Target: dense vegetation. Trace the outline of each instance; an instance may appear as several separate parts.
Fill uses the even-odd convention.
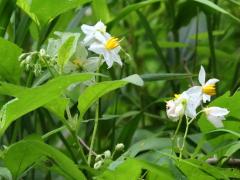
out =
[[[238,90],[240,85],[239,41],[240,9],[240,2],[236,0],[146,0],[142,1],[132,0],[0,0],[0,179],[70,179],[129,180],[146,179],[150,180],[169,179],[240,179],[240,140],[240,94]]]

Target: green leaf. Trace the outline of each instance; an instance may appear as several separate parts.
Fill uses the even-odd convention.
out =
[[[196,160],[179,160],[179,162],[177,164],[178,166],[181,170],[187,177],[190,180],[198,180],[207,179],[212,180],[221,178],[226,179],[228,179],[220,170],[213,166],[206,164],[208,163],[198,161]]]
[[[212,2],[208,0],[193,0],[196,2],[204,5],[214,10],[223,14],[227,15],[238,22],[240,22],[240,19],[236,17],[219,6]]]
[[[103,21],[105,23],[109,21],[110,19],[110,15],[108,7],[107,2],[106,0],[92,0],[92,7],[94,12],[97,19]]]
[[[32,19],[38,26],[43,25],[50,22],[56,17],[61,14],[72,9],[79,7],[84,4],[91,1],[92,0],[50,0],[52,1],[46,0],[35,0],[31,1],[27,0],[18,0],[17,3],[18,6],[29,15]]]
[[[120,180],[129,179],[130,176],[132,180],[133,179],[138,179],[140,177],[141,171],[141,166],[135,161],[131,159],[129,159],[127,160],[121,164],[114,170],[106,170],[103,174],[98,177],[97,176],[97,180],[111,180],[115,179]]]
[[[162,1],[164,0],[147,0],[149,1],[145,1],[133,4],[128,5],[128,6],[121,10],[117,16],[113,18],[108,22],[106,23],[110,24],[114,24],[114,23],[119,21],[125,17],[130,13],[137,10],[142,7],[149,5],[153,3]]]
[[[64,114],[67,106],[69,103],[69,99],[68,99],[64,97],[59,97],[55,99],[45,105],[44,106],[44,107],[57,116],[61,120],[63,119],[64,121],[65,117]]]
[[[111,81],[107,81],[98,83],[88,87],[85,90],[79,97],[78,102],[78,108],[80,112],[80,116],[82,119],[84,115],[90,106],[101,97],[109,92],[122,87],[130,83],[140,86],[144,85],[143,84],[143,82],[139,76],[135,74],[121,80]]]
[[[21,71],[20,68],[20,64],[18,60],[19,55],[20,55],[22,50],[16,45],[8,41],[1,38],[0,39],[0,77],[1,75],[4,80],[14,83],[18,83],[20,78]]]
[[[185,79],[197,76],[193,74],[189,74],[173,73],[155,73],[153,74],[145,74],[141,75],[141,78],[145,81],[152,81],[167,80]]]
[[[80,36],[78,33],[74,33],[74,34],[69,36],[62,45],[59,49],[58,52],[58,60],[57,62],[60,67],[60,70],[63,71],[64,65],[68,62],[75,52],[78,44],[78,40]]]
[[[180,42],[166,41],[159,41],[158,44],[163,48],[184,48],[190,45],[188,45],[188,44]]]
[[[230,158],[228,157],[230,157],[236,152],[240,149],[240,142],[239,141],[235,143],[228,148],[224,155],[224,157]]]
[[[49,163],[51,163],[59,168],[66,177],[73,179],[86,179],[82,172],[78,169],[77,165],[74,164],[72,160],[71,160],[61,152],[54,148],[40,141],[34,140],[27,140],[27,139],[16,143],[10,146],[6,151],[4,155],[4,162],[11,172],[14,178],[16,179],[20,178],[20,177],[24,171],[35,163],[41,161],[45,161]]]
[[[140,179],[141,171],[142,169],[147,170],[151,172],[153,172],[158,175],[159,178],[163,179],[170,180],[174,179],[171,173],[167,168],[159,166],[140,160],[134,158],[130,158],[126,160],[113,169],[110,169],[106,171],[96,179],[101,180],[110,180],[114,179],[121,180],[129,179],[129,177],[132,179]]]
[[[84,73],[80,74],[74,74],[70,75],[60,76],[52,80],[41,86],[39,86],[35,88],[27,89],[20,94],[18,94],[18,98],[14,98],[14,99],[6,103],[2,108],[0,112],[0,136],[2,135],[10,124],[18,118],[33,110],[45,105],[46,104],[50,102],[59,97],[68,86],[74,83],[77,83],[85,81],[90,79],[94,77],[95,74],[91,73]]]

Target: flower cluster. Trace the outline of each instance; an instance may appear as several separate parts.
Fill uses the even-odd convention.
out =
[[[80,27],[85,35],[85,37],[83,41],[84,45],[88,47],[88,51],[89,50],[101,56],[102,56],[103,60],[107,64],[108,68],[112,67],[114,62],[118,63],[121,67],[122,66],[122,62],[119,53],[121,49],[119,42],[120,44],[120,42],[118,38],[112,36],[107,32],[106,31],[106,26],[100,21],[93,26],[85,25],[85,24]]]
[[[110,160],[114,157],[115,153],[120,152],[124,150],[124,144],[122,143],[118,143],[115,147],[114,151],[113,152],[112,154],[110,150],[106,150],[103,154],[100,154],[96,155],[94,166],[94,169],[98,169],[102,167],[105,164],[103,163],[108,163],[108,160]]]
[[[55,66],[55,62],[53,61],[51,61],[51,57],[48,55],[44,49],[40,49],[40,51],[35,51],[27,53],[24,53],[19,56],[20,65],[26,69],[28,71],[30,70],[37,76],[41,74],[43,70],[43,68]]]
[[[203,106],[203,104],[210,101],[211,100],[211,96],[216,95],[216,89],[215,85],[219,80],[214,78],[207,81],[206,80],[206,73],[202,65],[201,67],[198,78],[200,85],[201,86],[194,86],[183,92],[182,94],[177,95],[176,94],[174,99],[167,101],[166,106],[167,110],[167,116],[174,121],[178,121],[180,119],[184,116],[187,118],[195,119],[198,114],[202,112],[206,114],[207,118],[216,128],[223,127],[223,125],[222,121],[229,112],[226,108],[216,107],[208,107],[204,108],[200,111],[197,114],[197,110],[199,106]]]

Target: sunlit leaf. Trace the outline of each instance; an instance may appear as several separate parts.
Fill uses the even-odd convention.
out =
[[[71,160],[65,155],[61,152],[54,148],[40,141],[27,139],[16,143],[10,146],[6,151],[4,155],[4,161],[6,166],[8,167],[12,174],[15,179],[20,177],[24,171],[35,163],[41,161],[51,163],[55,166],[56,166],[61,169],[62,173],[63,174],[64,174],[66,178],[79,179],[86,179],[83,174],[73,162],[72,160]]]

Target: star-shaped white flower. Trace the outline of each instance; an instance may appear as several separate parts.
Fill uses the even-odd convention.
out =
[[[215,78],[209,79],[206,83],[206,73],[203,67],[204,66],[201,66],[198,77],[199,83],[202,85],[200,86],[193,86],[193,87],[189,89],[189,93],[200,94],[203,101],[205,103],[211,99],[211,96],[216,95],[216,89],[215,85],[219,80]]]
[[[226,108],[214,107],[207,107],[209,108],[204,108],[204,111],[206,115],[208,120],[217,128],[225,127],[224,126],[222,122],[222,121],[225,120],[225,117],[229,112]]]
[[[83,43],[87,46],[94,42],[95,42],[97,36],[102,35],[109,34],[106,32],[106,28],[105,24],[100,21],[98,22],[93,26],[91,26],[84,24],[81,26],[81,29],[85,35],[85,39],[84,37]]]
[[[122,66],[122,62],[120,56],[119,57],[119,52],[121,49],[118,38],[112,37],[108,34],[103,35],[99,34],[98,34],[96,38],[98,41],[95,42],[90,45],[89,50],[97,54],[102,55],[104,60],[108,66],[108,68],[111,68],[114,62],[118,63],[121,67]]]

